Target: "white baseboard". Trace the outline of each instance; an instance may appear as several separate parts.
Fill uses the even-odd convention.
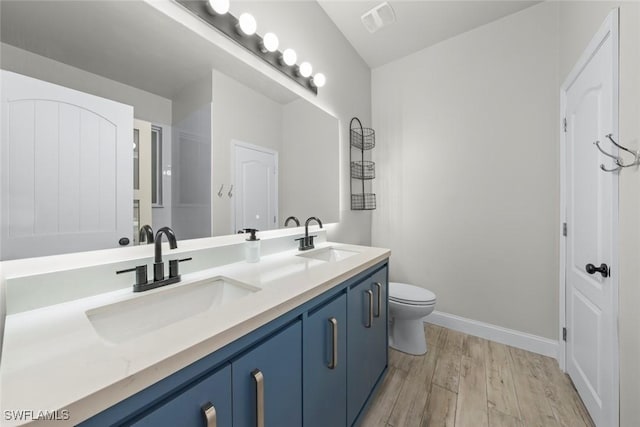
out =
[[[558,342],[553,340],[530,334],[462,317],[442,312],[435,311],[423,319],[425,323],[430,323],[493,341],[557,359],[558,355]]]

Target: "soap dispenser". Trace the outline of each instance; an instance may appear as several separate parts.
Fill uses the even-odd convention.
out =
[[[248,228],[243,230],[247,233],[250,233],[250,238],[246,239],[245,248],[245,255],[247,263],[255,263],[259,262],[260,258],[260,240],[256,236],[257,229]]]

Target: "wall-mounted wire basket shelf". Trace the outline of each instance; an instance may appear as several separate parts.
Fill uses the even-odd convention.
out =
[[[375,178],[375,163],[370,160],[365,160],[365,152],[375,147],[375,131],[370,128],[365,128],[357,117],[353,117],[350,123],[350,168],[351,210],[371,210],[376,209],[376,194],[370,191],[366,191],[366,187],[372,187],[370,182]],[[356,153],[358,160],[354,160],[354,150]],[[365,186],[365,182],[369,182],[368,186]],[[354,188],[354,181],[357,182]]]
[[[370,128],[365,128],[361,126],[354,128],[352,126],[351,130],[350,140],[352,146],[360,150],[369,150],[375,147],[375,131]],[[360,124],[360,122],[357,118],[353,118],[356,119]]]
[[[352,210],[372,210],[376,209],[376,195],[373,193],[365,193],[361,194],[351,194],[351,202]]]
[[[351,161],[351,178],[356,179],[368,180],[375,178],[375,163],[371,161]]]

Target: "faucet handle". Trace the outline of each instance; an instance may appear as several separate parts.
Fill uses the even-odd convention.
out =
[[[181,259],[179,259],[169,260],[169,278],[174,278],[179,276],[179,263],[192,260],[192,257]]]
[[[306,243],[307,249],[313,249],[315,248],[314,243],[314,238],[318,236],[316,235],[310,235],[309,237],[308,235],[308,240]]]
[[[147,264],[143,265],[137,266],[136,267],[124,270],[116,271],[116,274],[120,274],[130,272],[136,272],[136,280],[134,286],[139,285],[146,284],[148,280],[147,275]]]

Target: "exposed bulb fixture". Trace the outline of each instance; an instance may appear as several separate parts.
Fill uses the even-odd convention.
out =
[[[261,46],[262,53],[270,52],[274,52],[278,50],[279,40],[277,36],[273,32],[269,32],[264,35]]]
[[[284,50],[284,51],[281,59],[283,63],[289,66],[293,66],[296,62],[297,60],[297,56],[296,51],[290,48],[288,48]]]
[[[251,14],[247,13],[242,13],[239,18],[238,25],[239,30],[245,35],[248,36],[255,34],[257,27],[257,23],[255,19]]]
[[[209,25],[252,53],[295,82],[314,94],[318,95],[318,88],[325,86],[327,78],[321,73],[315,73],[310,63],[305,61],[298,62],[299,58],[294,49],[282,47],[278,37],[272,32],[266,32],[257,33],[258,28],[256,18],[249,13],[243,13],[236,16],[230,10],[230,0],[173,0],[183,7],[202,19]],[[383,12],[378,13],[386,16]]]
[[[210,14],[215,15],[222,15],[226,14],[229,10],[229,0],[207,0],[206,3],[207,10]]]
[[[316,73],[311,80],[312,85],[318,88],[325,86],[326,82],[326,78],[324,74],[322,73]]]
[[[301,76],[306,78],[311,76],[312,72],[312,65],[308,62],[305,61],[300,64],[299,69],[298,71]]]

